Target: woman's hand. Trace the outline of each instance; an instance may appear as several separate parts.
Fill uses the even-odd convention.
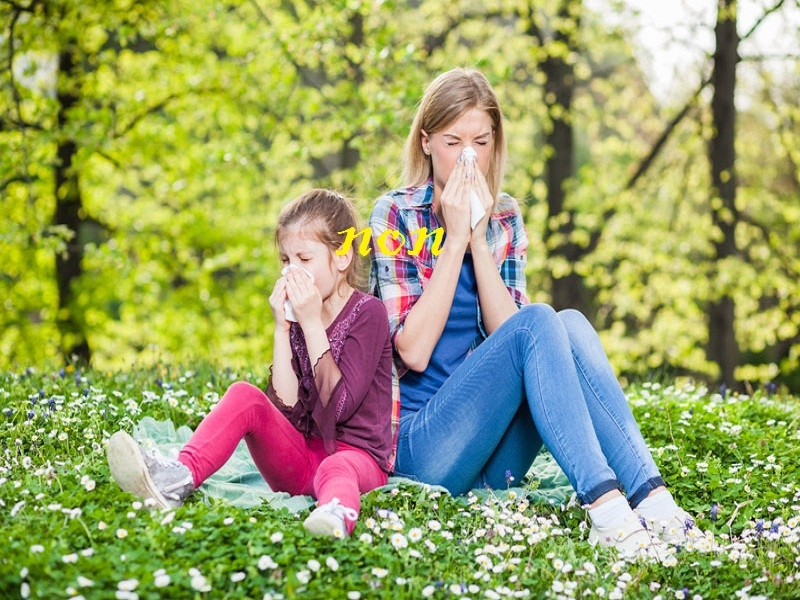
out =
[[[471,234],[470,219],[470,191],[472,186],[469,180],[475,176],[470,173],[475,170],[473,161],[466,161],[460,158],[456,163],[451,172],[441,196],[441,211],[446,229],[448,241],[463,242],[465,249]]]
[[[470,247],[473,251],[476,250],[478,245],[487,243],[486,236],[486,232],[490,217],[494,207],[494,201],[483,173],[476,166],[473,170],[471,181],[471,191],[475,193],[484,209],[485,213],[477,223],[471,233],[470,243]]]

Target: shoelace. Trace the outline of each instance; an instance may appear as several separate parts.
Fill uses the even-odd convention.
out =
[[[143,452],[145,459],[145,464],[149,463],[148,470],[151,465],[159,467],[163,469],[175,470],[179,469],[184,465],[178,461],[164,456],[156,450],[148,452]],[[191,473],[182,479],[174,483],[164,485],[160,491],[164,496],[174,500],[182,500],[181,494],[175,492],[188,485],[192,484],[192,480]]]
[[[340,518],[354,521],[358,519],[358,514],[354,509],[341,505],[338,498],[333,498],[325,507],[330,513]]]

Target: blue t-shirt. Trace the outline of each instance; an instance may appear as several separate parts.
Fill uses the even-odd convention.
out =
[[[407,371],[400,379],[401,414],[418,411],[439,389],[445,381],[463,361],[482,338],[478,324],[477,284],[471,254],[465,253],[451,309],[442,334],[432,354],[425,372]]]

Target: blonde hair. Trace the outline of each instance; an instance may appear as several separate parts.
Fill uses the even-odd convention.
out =
[[[325,244],[333,253],[342,246],[344,235],[339,233],[352,228],[358,229],[358,219],[356,210],[352,202],[337,192],[326,189],[311,189],[287,204],[279,213],[275,236],[276,243],[280,246],[280,239],[289,227],[306,226],[321,243]],[[347,284],[355,288],[363,288],[359,266],[361,261],[358,253],[353,251],[353,257],[345,274]]]
[[[467,68],[457,68],[442,73],[429,84],[421,100],[405,144],[403,180],[407,186],[415,186],[423,184],[433,175],[433,166],[431,158],[422,151],[422,130],[429,135],[445,129],[468,111],[474,109],[485,110],[493,124],[494,145],[487,175],[487,183],[494,198],[500,193],[507,159],[506,141],[503,128],[503,115],[495,92],[488,80],[479,70]]]

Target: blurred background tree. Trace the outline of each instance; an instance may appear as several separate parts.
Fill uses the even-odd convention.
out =
[[[443,70],[468,64],[482,69],[497,88],[508,119],[510,162],[506,190],[520,200],[530,234],[528,277],[530,299],[579,308],[594,320],[619,375],[632,378],[685,375],[730,386],[778,382],[800,391],[800,207],[799,44],[781,57],[748,56],[740,43],[777,19],[798,41],[798,2],[745,3],[756,18],[744,29],[733,1],[704,2],[714,18],[696,26],[714,39],[706,57],[670,94],[654,93],[637,40],[641,20],[626,2],[594,0],[404,2],[178,0],[168,3],[120,0],[0,0],[0,212],[0,369],[76,360],[107,369],[161,361],[211,360],[263,368],[270,362],[272,323],[267,299],[279,269],[274,244],[274,220],[281,205],[310,186],[333,186],[354,197],[364,219],[377,195],[399,183],[401,147],[425,84]]]

